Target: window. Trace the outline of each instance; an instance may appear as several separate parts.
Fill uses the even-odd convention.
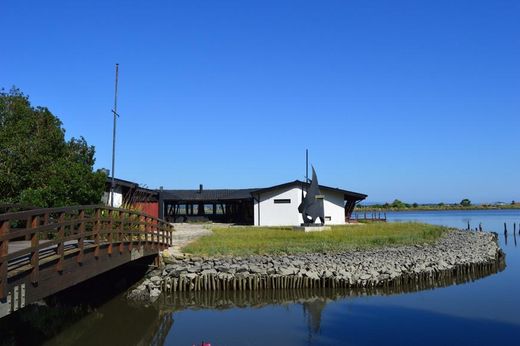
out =
[[[289,204],[291,203],[291,199],[274,199],[274,203],[277,204]]]
[[[331,216],[325,216],[325,221],[331,221]]]
[[[225,210],[226,208],[225,204],[221,203],[222,204],[218,204],[216,210],[216,215],[223,215],[225,214]]]
[[[204,214],[206,215],[210,215],[214,214],[214,205],[212,204],[204,204]]]
[[[175,214],[180,215],[187,215],[188,213],[187,211],[188,209],[186,205],[187,204],[179,204],[176,206],[176,210]]]

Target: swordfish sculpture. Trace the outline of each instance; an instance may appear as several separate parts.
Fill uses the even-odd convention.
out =
[[[320,192],[319,188],[318,181],[314,167],[312,167],[312,180],[309,188],[305,197],[303,197],[303,188],[302,191],[302,203],[299,205],[298,210],[302,215],[304,223],[303,225],[309,225],[314,224],[316,219],[319,218],[323,226],[325,220],[324,213],[324,201],[323,203],[324,196]]]

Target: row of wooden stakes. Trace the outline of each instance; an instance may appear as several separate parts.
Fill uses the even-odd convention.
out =
[[[200,275],[193,278],[183,276],[176,278],[167,277],[163,281],[160,288],[163,293],[198,291],[250,291],[296,289],[343,288],[370,288],[377,287],[381,288],[398,289],[406,287],[419,289],[421,288],[442,286],[448,283],[458,283],[476,279],[502,270],[506,267],[503,258],[497,258],[495,262],[485,263],[477,263],[458,265],[451,269],[401,275],[393,279],[380,281],[372,280],[359,280],[355,282],[336,277],[314,279],[309,277],[269,275],[251,275],[238,278],[223,278],[213,274]]]

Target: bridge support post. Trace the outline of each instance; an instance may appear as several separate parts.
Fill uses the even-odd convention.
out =
[[[57,269],[58,273],[63,271],[64,257],[64,234],[65,228],[64,224],[65,220],[65,214],[66,213],[62,212],[59,215],[58,224],[59,222],[58,234],[58,238],[59,242],[57,246],[57,254],[59,258],[57,265]]]
[[[141,232],[144,231],[145,231],[145,226],[143,223],[145,222],[145,218],[143,215],[139,215],[139,221],[138,232],[139,230],[138,239],[138,247],[140,250],[141,246],[142,236]]]
[[[133,231],[135,227],[136,222],[136,218],[137,219],[135,214],[129,214],[128,231],[127,235],[129,239],[128,240],[128,250],[131,254],[133,247],[134,235]]]
[[[113,230],[114,224],[113,220],[114,216],[114,212],[113,210],[109,210],[108,214],[109,216],[109,226],[108,224],[109,229],[107,238],[108,242],[108,246],[107,251],[109,255],[112,255],[113,241]]]
[[[153,219],[149,219],[149,221],[151,224],[151,235],[150,233],[151,241],[151,247],[153,250],[157,250],[158,248],[158,246],[157,241],[158,241],[157,237],[157,233],[158,229]]]
[[[31,283],[35,285],[38,283],[39,275],[39,243],[38,232],[35,231],[31,233],[31,251],[30,262],[32,267],[31,278]],[[31,229],[35,229],[39,227],[40,221],[40,216],[33,216],[31,220]]]
[[[10,230],[10,220],[5,220],[0,222],[0,283],[0,300],[5,299],[7,295],[7,274],[8,264],[7,260],[8,250],[8,244],[9,240],[2,237],[7,237]]]
[[[101,214],[101,209],[97,208],[95,210],[95,219],[93,231],[95,246],[94,255],[96,259],[99,258],[100,240],[101,220],[100,222]]]
[[[145,224],[146,222],[145,229],[145,247],[148,248],[150,247],[149,238],[149,234],[151,233],[152,229],[151,224],[150,226],[150,221],[148,217],[145,217]]]
[[[78,246],[79,252],[77,256],[77,262],[81,264],[83,262],[84,246],[85,222],[84,220],[85,216],[85,212],[84,210],[80,210],[78,215],[79,219],[79,224],[78,231],[79,235],[78,242]]]
[[[120,210],[119,215],[120,222],[118,235],[119,247],[119,251],[121,255],[124,251],[124,242],[123,235],[125,223],[125,213],[121,211]]]

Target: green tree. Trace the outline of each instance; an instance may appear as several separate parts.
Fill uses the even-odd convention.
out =
[[[460,203],[460,205],[466,207],[471,205],[471,201],[468,199],[467,198],[463,199]]]
[[[96,204],[100,202],[106,178],[105,173],[93,171],[95,148],[87,144],[84,138],[65,140],[65,131],[60,120],[56,117],[45,107],[32,107],[27,96],[14,87],[10,92],[0,91],[0,203],[20,203],[43,207],[50,207],[83,204]]]
[[[412,204],[413,208],[417,208],[418,207],[418,203],[415,202]]]
[[[394,208],[401,209],[407,207],[406,204],[401,201],[397,199],[396,199],[392,202],[391,207]]]

